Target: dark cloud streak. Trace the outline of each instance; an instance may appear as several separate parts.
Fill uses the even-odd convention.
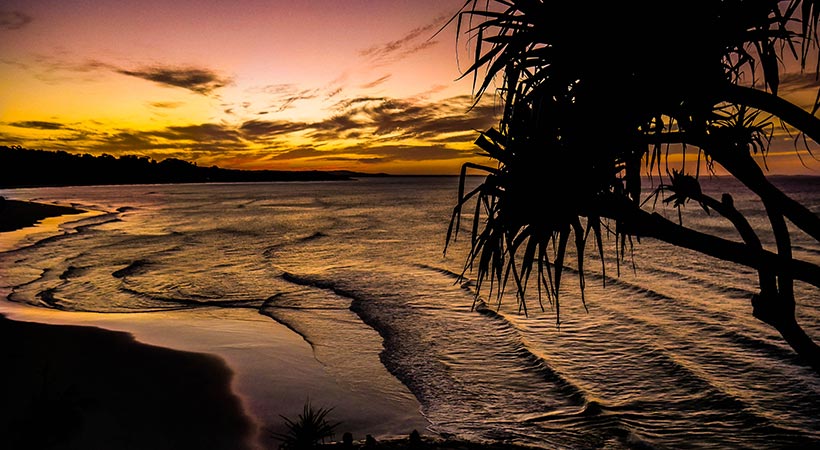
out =
[[[164,131],[158,132],[147,132],[147,134],[159,137],[172,141],[184,141],[205,142],[217,144],[232,143],[237,143],[241,141],[240,133],[231,127],[221,124],[206,123],[202,124],[185,126],[169,126]]]
[[[163,109],[174,109],[179,107],[183,105],[183,103],[179,102],[150,102],[149,105],[154,108]]]
[[[388,145],[390,146],[374,146],[361,149],[357,153],[368,155],[373,155],[387,161],[418,161],[441,160],[448,160],[462,158],[472,156],[474,152],[464,152],[433,145],[427,146]]]
[[[435,33],[448,17],[440,16],[435,19],[430,23],[416,28],[410,31],[400,38],[380,45],[373,46],[364,50],[360,51],[360,55],[371,60],[374,63],[388,63],[397,60],[428,48],[438,43],[432,39]]]
[[[391,74],[388,74],[370,82],[364,84],[360,86],[361,88],[366,89],[370,89],[380,85],[384,83],[389,80],[392,76]]]
[[[303,130],[309,127],[307,123],[286,121],[282,120],[278,121],[254,120],[244,122],[238,129],[247,139],[257,139],[273,137],[279,135]]]
[[[18,122],[13,122],[8,124],[13,127],[22,128],[45,130],[60,130],[67,129],[64,124],[59,123],[55,122],[41,121],[22,121]]]
[[[270,158],[272,160],[287,160],[296,159],[317,157],[326,156],[328,152],[319,151],[311,147],[306,147],[287,151],[278,154]]]
[[[116,69],[115,72],[125,75],[139,78],[154,82],[159,84],[183,88],[202,95],[210,95],[216,90],[229,84],[231,80],[220,76],[209,69],[189,67],[185,68],[179,68],[154,66],[136,70]]]
[[[276,84],[250,90],[250,92],[256,95],[260,93],[272,96],[274,105],[269,106],[278,112],[282,112],[292,107],[297,101],[314,99],[320,96],[320,89],[299,89],[296,84],[288,83]]]
[[[17,11],[0,11],[0,29],[13,30],[17,30],[23,28],[33,21],[32,17],[24,13]]]

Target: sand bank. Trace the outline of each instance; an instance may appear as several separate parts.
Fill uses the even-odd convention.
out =
[[[255,426],[243,411],[240,401],[231,391],[231,372],[221,360],[209,355],[170,350],[137,342],[129,334],[88,327],[47,325],[9,320],[0,315],[0,357],[4,363],[0,375],[0,395],[3,401],[0,411],[0,448],[153,449],[250,449]]]

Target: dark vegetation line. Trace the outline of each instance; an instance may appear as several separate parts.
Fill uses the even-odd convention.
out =
[[[0,188],[38,187],[45,186],[70,186],[178,183],[303,181],[329,181],[350,180],[356,177],[383,176],[349,171],[297,171],[224,169],[216,166],[201,167],[193,163],[173,158],[157,161],[147,156],[127,155],[116,157],[106,154],[95,156],[88,154],[74,154],[63,151],[32,150],[18,146],[0,146]]]

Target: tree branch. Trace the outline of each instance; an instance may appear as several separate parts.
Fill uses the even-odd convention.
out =
[[[731,103],[749,106],[769,113],[783,120],[787,123],[805,134],[816,142],[820,144],[820,119],[807,111],[794,104],[789,102],[778,96],[758,89],[731,84],[727,84],[723,89],[723,100]]]
[[[707,154],[764,201],[779,205],[782,214],[803,231],[816,240],[820,242],[820,217],[813,213],[804,206],[787,195],[771,183],[749,154],[729,153],[715,145],[710,145],[707,136],[695,136],[691,133],[679,132],[645,134],[644,138],[645,144],[689,144],[703,149]]]
[[[754,249],[746,245],[693,230],[677,224],[656,213],[650,213],[625,202],[613,199],[602,202],[598,210],[600,216],[610,218],[619,222],[619,232],[641,237],[649,237],[658,239],[673,245],[689,249],[720,259],[737,263],[758,270],[772,271],[778,275],[789,271],[793,278],[820,287],[820,266],[800,260],[785,258],[766,250]]]

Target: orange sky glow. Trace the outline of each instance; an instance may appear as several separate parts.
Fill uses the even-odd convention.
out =
[[[205,165],[247,169],[344,169],[368,172],[428,174],[456,174],[465,161],[488,163],[473,144],[478,132],[496,124],[498,115],[491,96],[471,110],[471,78],[457,80],[470,60],[466,39],[456,43],[454,25],[434,35],[464,2],[460,0],[375,1],[357,0],[321,0],[291,3],[279,0],[201,1],[192,0],[123,2],[112,0],[5,0],[0,10],[0,145],[97,154],[140,154],[160,160],[171,156]],[[787,137],[776,139],[769,160],[773,172],[820,174],[820,163],[804,151],[800,158]],[[813,101],[817,86],[796,86],[785,94],[802,104]]]

